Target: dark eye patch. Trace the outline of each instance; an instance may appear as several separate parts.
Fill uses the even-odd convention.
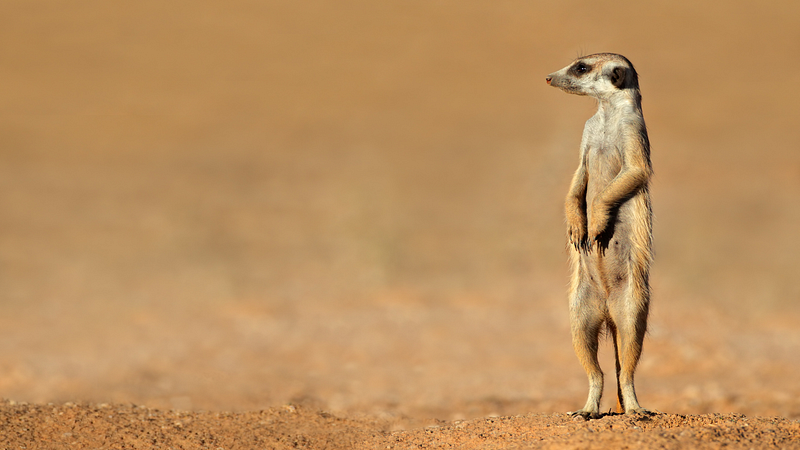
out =
[[[578,77],[582,76],[591,71],[592,67],[584,62],[579,62],[574,65],[569,70],[574,76]]]

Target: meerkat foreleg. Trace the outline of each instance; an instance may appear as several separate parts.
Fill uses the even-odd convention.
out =
[[[645,159],[644,143],[638,138],[629,138],[624,145],[625,150],[623,166],[616,176],[594,200],[592,205],[588,205],[591,209],[591,220],[588,224],[588,241],[590,247],[598,243],[600,235],[608,228],[612,212],[647,184],[651,175],[651,170]]]
[[[588,224],[588,240],[590,246],[598,241],[600,236],[608,227],[612,211],[626,200],[633,196],[635,192],[646,184],[649,175],[643,170],[636,168],[621,171],[608,187],[596,198],[591,206],[591,220]]]
[[[584,157],[582,155],[580,164],[573,177],[570,189],[565,202],[565,214],[567,225],[569,244],[579,251],[587,248],[589,242],[587,230],[586,191],[588,180],[588,174],[584,162]]]

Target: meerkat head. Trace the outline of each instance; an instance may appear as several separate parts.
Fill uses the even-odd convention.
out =
[[[611,53],[600,53],[578,58],[566,67],[547,76],[545,81],[551,86],[559,88],[566,92],[579,95],[586,95],[600,99],[609,98],[620,92],[632,89],[638,90],[638,76],[632,64],[624,56]]]

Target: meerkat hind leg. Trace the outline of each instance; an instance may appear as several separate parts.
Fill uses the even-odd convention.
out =
[[[611,329],[615,352],[617,376],[617,387],[620,412],[627,414],[653,414],[639,405],[634,386],[634,373],[641,355],[646,328],[647,306],[635,308],[637,311],[632,311],[632,303],[626,303],[621,306],[628,311],[610,311],[612,322],[609,327]],[[632,302],[635,300],[629,297],[625,301]]]
[[[599,309],[590,304],[592,295],[586,290],[579,289],[572,303],[570,310],[571,315],[573,347],[579,360],[587,374],[589,381],[589,392],[586,404],[581,410],[570,412],[570,415],[581,416],[587,419],[601,418],[600,409],[600,401],[603,391],[603,374],[598,359],[598,350],[599,336],[606,319],[601,313]]]

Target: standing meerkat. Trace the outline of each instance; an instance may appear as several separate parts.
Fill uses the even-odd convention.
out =
[[[634,388],[634,373],[642,351],[650,303],[649,270],[652,259],[652,212],[648,185],[652,174],[649,141],[643,116],[637,73],[629,60],[619,54],[601,53],[579,58],[566,67],[547,76],[547,83],[568,93],[591,96],[598,100],[597,113],[586,122],[582,138],[578,168],[574,175],[565,204],[569,251],[572,273],[569,294],[570,321],[574,349],[589,378],[589,396],[583,409],[570,413],[588,418],[600,418],[600,401],[603,389],[603,375],[597,359],[598,341],[605,325],[613,339],[616,361],[618,409],[626,414],[650,413],[639,405]]]

